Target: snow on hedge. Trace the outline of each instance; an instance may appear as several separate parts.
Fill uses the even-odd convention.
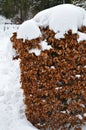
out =
[[[39,56],[40,55],[42,50],[45,51],[43,50],[48,50],[52,48],[50,44],[49,46],[46,41],[42,41],[39,45],[41,45],[41,49],[37,49],[37,48],[29,50],[29,53],[35,53],[36,56]]]
[[[35,21],[31,20],[27,20],[29,21],[25,21],[20,27],[17,33],[17,38],[23,38],[23,40],[28,39],[29,40],[34,39],[38,37],[40,37],[41,33],[40,30],[36,24]]]
[[[56,33],[60,32],[64,32],[64,33],[68,31],[70,29],[72,29],[73,32],[76,33],[79,27],[80,28],[83,24],[84,16],[86,12],[85,11],[85,10],[79,7],[75,6],[71,4],[62,4],[64,5],[59,5],[49,9],[43,11],[38,13],[34,18],[34,19],[40,27],[41,26],[45,26],[43,27],[50,26],[48,27]]]
[[[77,38],[78,42],[86,40],[86,34],[84,33],[78,32],[79,37],[78,40]]]
[[[47,27],[47,26],[56,33],[55,38],[60,39],[58,38],[63,38],[64,34],[67,33],[68,30],[71,29],[73,33],[77,33],[78,29],[82,27],[84,25],[86,25],[86,11],[83,9],[74,5],[70,4],[62,4],[64,5],[59,5],[45,10],[38,13],[34,18],[23,23],[20,27],[17,34],[18,34],[17,38],[23,38],[24,40],[27,39],[29,40],[34,39],[42,35],[41,34],[41,33],[39,29],[39,26]]]

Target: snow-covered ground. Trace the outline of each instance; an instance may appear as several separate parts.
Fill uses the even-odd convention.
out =
[[[22,25],[19,30],[18,29],[19,27],[19,25],[11,25],[9,24],[7,25],[0,23],[0,130],[38,130],[32,126],[26,119],[24,114],[23,93],[21,89],[20,78],[19,60],[14,60],[13,62],[12,58],[15,53],[15,52],[12,48],[12,44],[10,41],[10,37],[12,36],[12,32],[16,32],[18,30],[18,38],[19,37],[23,37],[24,39],[29,38],[27,39],[32,39],[40,36],[41,34],[40,30],[39,30],[38,26],[43,25],[44,27],[50,25],[48,26],[56,32],[56,37],[58,38],[60,32],[60,36],[64,34],[64,33],[68,31],[68,29],[72,29],[73,31],[78,33],[81,39],[77,39],[80,40],[78,41],[86,39],[86,34],[83,34],[79,32],[77,32],[78,28],[79,28],[83,25],[85,25],[86,19],[86,13],[83,9],[79,8],[76,8],[73,6],[72,5],[70,9],[70,5],[66,5],[65,7],[61,6],[61,7],[59,5],[58,9],[56,9],[56,7],[45,11],[38,14],[34,17],[32,22],[30,21],[23,24]],[[56,10],[57,10],[62,14],[60,16],[58,12],[57,14],[55,12],[57,12]],[[84,126],[82,130],[86,130],[86,126]],[[58,20],[58,26],[57,24],[56,20],[57,22]],[[29,29],[30,31],[28,34],[28,31]],[[67,11],[70,10],[70,13]],[[64,14],[64,10],[65,8],[65,12]],[[64,25],[64,29],[63,27],[62,25]],[[61,8],[62,10],[62,12],[61,13]],[[65,19],[65,20],[63,19],[64,17]],[[31,35],[28,35],[30,34],[31,32]]]
[[[12,58],[15,53],[15,52],[12,48],[12,43],[10,41],[10,37],[12,34],[12,32],[15,32],[18,28],[18,26],[14,25],[6,25],[2,24],[4,25],[0,25],[1,29],[0,27],[0,130],[36,130],[26,119],[24,113],[23,95],[23,93],[21,89],[20,88],[20,73],[19,64],[19,60],[17,60],[13,61]],[[5,31],[4,29],[5,27]]]

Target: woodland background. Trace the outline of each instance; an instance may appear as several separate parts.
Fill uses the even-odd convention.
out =
[[[14,23],[21,23],[26,20],[29,19],[30,19],[38,12],[47,8],[52,7],[56,5],[67,3],[69,3],[77,5],[82,7],[86,9],[86,0],[0,0],[0,15],[2,15],[6,17],[7,18],[12,19],[10,20]]]

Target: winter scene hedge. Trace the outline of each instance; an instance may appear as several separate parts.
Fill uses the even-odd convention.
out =
[[[11,41],[14,49],[16,50],[16,54],[13,58],[14,60],[20,59],[20,70],[21,76],[20,74],[21,88],[23,89],[25,108],[25,113],[27,120],[31,122],[35,127],[41,130],[85,130],[83,126],[86,126],[86,11],[79,7],[73,5],[67,4],[63,4],[65,5],[60,5],[43,11],[38,13],[34,18],[25,22],[20,26],[18,31],[11,36]]]

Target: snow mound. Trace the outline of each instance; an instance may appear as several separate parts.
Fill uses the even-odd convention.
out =
[[[68,32],[68,30],[70,30],[71,29],[73,33],[77,33],[80,28],[84,25],[85,27],[86,23],[86,12],[83,8],[75,6],[76,5],[68,4],[62,4],[64,5],[59,5],[45,10],[38,13],[34,18],[23,23],[20,27],[17,34],[17,38],[23,38],[24,40],[26,39],[31,40],[36,38],[40,36],[41,36],[41,32],[40,31],[39,26],[41,26],[45,28],[49,26],[49,29],[53,30],[56,33],[55,38],[59,39],[64,37],[64,34]]]
[[[37,23],[40,26],[45,26],[43,27],[50,26],[48,27],[56,33],[61,32],[65,33],[70,29],[72,29],[72,32],[75,33],[76,33],[79,28],[81,28],[82,24],[83,26],[84,17],[86,13],[86,11],[83,9],[79,7],[75,6],[71,4],[62,4],[64,5],[59,5],[49,9],[43,10],[45,11],[40,12],[33,18]]]
[[[29,40],[36,39],[34,38],[40,37],[41,33],[40,30],[36,24],[35,21],[31,20],[27,20],[29,21],[25,21],[20,27],[17,33],[17,38],[23,38],[23,40],[27,39]]]

